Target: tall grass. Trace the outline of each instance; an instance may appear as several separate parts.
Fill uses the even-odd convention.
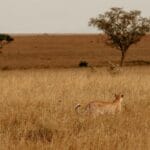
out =
[[[1,90],[0,99],[0,150],[49,150],[47,149],[56,150],[125,150],[146,150],[150,149],[150,127],[149,129],[150,121],[149,117],[150,115],[150,69],[147,67],[135,67],[131,68],[124,68],[120,74],[111,75],[105,68],[97,69],[93,73],[89,68],[81,69],[65,69],[37,70],[15,71],[0,71],[0,92]],[[113,115],[104,115],[93,119],[83,115],[79,116],[74,112],[74,106],[78,103],[85,104],[92,100],[112,100],[114,93],[122,93],[125,95],[123,105],[122,114]]]

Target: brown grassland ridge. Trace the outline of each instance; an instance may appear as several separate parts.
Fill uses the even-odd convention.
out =
[[[0,69],[17,69],[40,68],[67,67],[77,67],[81,60],[87,61],[91,66],[104,66],[108,65],[108,60],[113,62],[118,63],[120,59],[120,51],[117,50],[110,47],[105,44],[105,36],[97,34],[64,34],[60,35],[50,34],[29,34],[31,35],[25,34],[27,35],[13,35],[15,40],[11,43],[6,45],[1,49],[0,58]],[[128,51],[125,61],[125,66],[132,65],[150,65],[150,35],[146,35],[138,44],[132,46]]]

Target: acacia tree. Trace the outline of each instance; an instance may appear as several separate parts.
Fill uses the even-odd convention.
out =
[[[137,10],[129,11],[129,12],[122,9],[123,8],[113,7],[115,8],[111,8],[110,11],[108,11],[103,14],[98,14],[100,15],[96,18],[91,18],[89,23],[90,27],[91,25],[103,31],[108,37],[107,41],[106,43],[120,50],[121,52],[121,57],[120,66],[123,66],[124,61],[125,57],[127,51],[131,45],[136,43],[140,41],[143,36],[148,32],[150,31],[150,20],[149,18],[141,17],[141,12]]]

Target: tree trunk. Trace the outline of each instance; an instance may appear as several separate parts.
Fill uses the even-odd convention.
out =
[[[120,66],[122,67],[124,62],[125,56],[125,51],[122,51],[121,53],[121,57]]]

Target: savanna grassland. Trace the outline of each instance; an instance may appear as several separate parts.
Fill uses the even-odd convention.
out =
[[[36,70],[33,69],[29,70],[16,70],[0,71],[0,92],[1,90],[0,99],[0,150],[79,150],[150,150],[150,70],[149,66],[133,67],[124,67],[119,73],[115,74],[110,73],[106,68],[96,68],[92,71],[91,68],[50,69],[46,70],[42,69]],[[124,93],[124,99],[122,107],[122,111],[120,114],[112,115],[104,115],[93,119],[83,115],[79,116],[74,112],[74,106],[78,103],[85,104],[92,100],[98,100],[109,101],[113,100],[114,93]]]
[[[72,67],[77,67],[80,61],[87,61],[90,66],[95,66],[99,67],[108,65],[108,61],[111,61],[117,63],[120,61],[120,51],[110,47],[105,44],[106,38],[104,35],[94,34],[73,34],[69,35],[65,34],[59,35],[43,34],[39,35],[34,34],[28,35],[12,35],[14,41],[7,45],[4,45],[2,49],[0,49],[0,69],[6,70],[13,69],[43,68],[63,67],[67,68]],[[150,65],[150,35],[146,35],[148,36],[143,37],[141,41],[135,45],[132,46],[128,51],[125,60],[125,64],[129,66],[136,65]]]

